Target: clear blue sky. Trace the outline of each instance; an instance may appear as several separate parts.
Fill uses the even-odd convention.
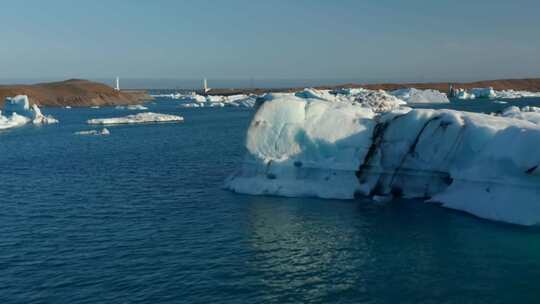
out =
[[[536,0],[405,1],[377,0],[366,1],[330,0],[246,1],[176,1],[110,0],[78,1],[20,1],[4,1],[1,6],[0,31],[0,79],[48,78],[109,78],[118,75],[129,78],[161,78],[192,79],[204,76],[217,79],[257,78],[274,79],[337,79],[361,81],[462,80],[540,76],[540,1]]]

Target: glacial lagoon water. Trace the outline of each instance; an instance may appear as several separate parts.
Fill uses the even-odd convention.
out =
[[[243,141],[253,110],[232,108],[184,109],[171,101],[158,100],[147,105],[151,111],[182,115],[186,122],[179,124],[154,124],[110,127],[110,136],[76,136],[74,132],[93,129],[84,123],[87,119],[125,115],[136,112],[109,108],[42,109],[60,120],[60,124],[40,127],[28,126],[0,133],[0,299],[2,303],[229,303],[482,303],[537,302],[540,297],[540,229],[515,226],[482,220],[469,215],[413,200],[400,200],[382,204],[360,199],[348,201],[239,195],[222,189],[224,179],[236,169],[244,154]],[[435,106],[475,111],[496,111],[510,105],[540,105],[540,100],[529,99],[501,105],[487,101],[461,102]]]

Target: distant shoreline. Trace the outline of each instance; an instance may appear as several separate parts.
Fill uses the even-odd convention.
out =
[[[67,81],[34,84],[30,85],[0,85],[0,107],[6,98],[18,95],[29,95],[30,102],[42,106],[60,107],[67,106],[83,107],[92,106],[110,106],[139,104],[153,98],[147,94],[148,90],[128,89],[117,91],[107,85],[101,83],[78,79],[65,80]],[[394,90],[403,88],[434,89],[448,94],[450,84],[457,88],[469,89],[477,87],[492,87],[496,90],[519,90],[535,92],[540,92],[540,78],[528,78],[526,79],[514,79],[492,80],[460,83],[456,82],[396,83],[362,84],[354,83],[326,86],[315,86],[316,89],[363,88],[377,90]],[[213,89],[202,95],[217,95],[254,94],[258,95],[269,92],[291,92],[303,90],[304,87],[288,88],[223,88]],[[187,89],[181,91],[191,91]]]
[[[342,88],[363,88],[375,90],[393,90],[405,88],[432,89],[447,93],[451,84],[456,88],[470,89],[475,88],[492,87],[496,90],[510,90],[508,89],[536,92],[540,92],[540,78],[527,78],[525,79],[510,79],[492,80],[469,82],[436,82],[414,83],[384,83],[370,84],[350,83],[338,85],[324,86],[315,86],[316,89],[325,89],[330,90]],[[293,88],[232,88],[228,89],[224,88],[211,89],[206,95],[224,95],[247,94],[261,94],[267,92],[293,92],[303,90],[305,87],[295,87]]]

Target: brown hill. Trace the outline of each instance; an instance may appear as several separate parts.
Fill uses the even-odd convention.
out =
[[[36,84],[32,85],[0,85],[0,105],[3,105],[5,98],[21,94],[29,96],[30,102],[42,106],[96,106],[137,104],[152,98],[144,91],[117,91],[107,85],[100,83],[77,79],[71,79],[66,81]]]

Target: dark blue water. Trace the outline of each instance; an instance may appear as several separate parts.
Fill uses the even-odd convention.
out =
[[[91,128],[83,123],[88,118],[117,116],[131,113],[110,108],[94,109],[45,109],[60,120],[60,124],[42,127],[27,126],[0,134],[0,303],[329,303],[482,303],[537,302],[540,298],[540,230],[484,221],[468,215],[412,200],[395,201],[387,204],[375,204],[366,200],[345,201],[239,195],[221,189],[224,180],[242,160],[244,135],[253,111],[238,109],[179,109],[171,101],[148,105],[150,110],[183,115],[186,123],[110,127],[109,137],[75,136],[74,132]]]

